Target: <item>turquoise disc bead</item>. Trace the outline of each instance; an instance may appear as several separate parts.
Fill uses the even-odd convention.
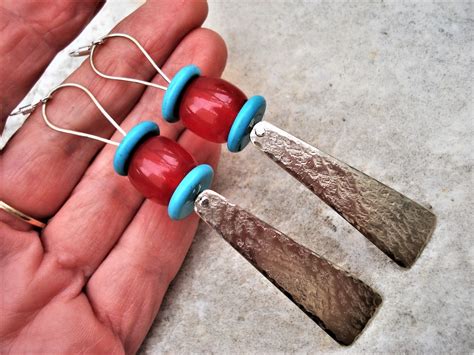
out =
[[[212,182],[214,173],[212,167],[206,164],[201,164],[190,171],[184,178],[173,193],[168,206],[168,213],[171,219],[176,220],[184,219],[194,211],[194,201],[201,192],[209,188]]]
[[[118,174],[123,176],[127,176],[129,163],[133,152],[139,143],[140,143],[145,139],[152,136],[156,136],[160,134],[159,126],[154,122],[149,121],[145,121],[138,124],[131,129],[123,139],[117,149],[115,154],[113,163],[114,169]]]

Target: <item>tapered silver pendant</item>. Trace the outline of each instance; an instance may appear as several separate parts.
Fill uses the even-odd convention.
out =
[[[380,296],[364,283],[338,268],[320,256],[299,244],[245,210],[228,202],[225,198],[213,191],[207,190],[199,195],[195,202],[195,210],[201,218],[218,232],[221,236],[291,300],[340,344],[349,345],[358,337],[376,311],[382,300]]]
[[[434,214],[422,206],[387,186],[278,128],[267,122],[260,122],[254,128],[251,134],[251,140],[255,146],[307,187],[316,195],[337,212],[387,255],[402,267],[411,267],[422,251],[429,239],[435,227],[436,219]]]

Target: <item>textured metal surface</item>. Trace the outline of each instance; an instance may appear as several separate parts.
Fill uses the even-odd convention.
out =
[[[312,319],[340,344],[349,345],[358,337],[381,303],[381,297],[368,286],[291,239],[245,210],[228,202],[225,198],[210,190],[206,190],[197,197],[195,204],[195,210],[205,222],[215,229],[223,238]]]
[[[434,214],[417,203],[385,185],[310,145],[290,135],[286,132],[266,122],[261,122],[254,127],[251,137],[252,143],[279,165],[307,187],[316,195],[336,211],[381,250],[401,266],[410,267],[416,261],[429,239],[436,225],[436,218]]]

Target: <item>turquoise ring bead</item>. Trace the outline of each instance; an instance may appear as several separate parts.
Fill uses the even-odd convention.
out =
[[[250,141],[250,133],[255,125],[263,119],[266,107],[266,102],[263,96],[254,96],[249,98],[240,110],[231,127],[227,140],[227,146],[229,151],[234,152],[238,152],[244,149]]]
[[[179,70],[177,74],[174,76],[169,85],[164,96],[162,106],[162,113],[163,117],[166,121],[171,123],[179,121],[179,102],[183,92],[188,83],[195,77],[200,76],[201,72],[197,66],[193,65],[188,65]]]
[[[149,121],[145,121],[138,124],[131,129],[123,139],[119,145],[117,149],[115,154],[113,163],[114,169],[118,174],[123,176],[127,176],[129,163],[133,152],[139,143],[140,143],[147,138],[152,136],[156,136],[160,134],[159,126],[154,122]]]
[[[184,219],[192,213],[194,209],[194,201],[201,192],[209,188],[212,182],[214,173],[212,167],[206,164],[201,164],[191,170],[180,183],[174,192],[168,204],[168,214],[171,219],[176,220]]]

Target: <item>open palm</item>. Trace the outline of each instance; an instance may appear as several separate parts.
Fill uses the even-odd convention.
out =
[[[136,352],[155,317],[167,288],[180,266],[196,231],[198,219],[195,215],[178,222],[168,219],[166,208],[145,200],[131,185],[128,180],[114,173],[112,163],[115,147],[50,130],[42,120],[40,110],[36,110],[3,150],[0,159],[0,199],[35,218],[48,220],[47,227],[39,232],[0,210],[0,251],[1,295],[0,348],[2,352],[94,352]],[[6,0],[0,4],[0,47],[1,129],[8,115],[26,94],[58,51],[74,38],[101,7],[101,1],[81,1],[33,2]],[[219,76],[225,66],[226,50],[223,41],[212,31],[200,28],[207,14],[207,4],[200,1],[149,1],[120,23],[112,32],[127,33],[137,38],[170,78],[184,65],[195,63],[207,76]],[[216,165],[219,158],[220,146],[201,140],[179,124],[169,125],[160,118],[162,92],[153,88],[98,78],[86,60],[66,81],[82,84],[90,89],[111,115],[127,130],[141,120],[156,120],[160,126],[161,134],[177,140],[201,163]],[[57,125],[106,137],[120,139],[86,95],[73,88],[59,91],[48,105],[49,118]],[[112,39],[97,51],[96,64],[103,72],[158,82],[160,78],[140,52],[126,40]]]

